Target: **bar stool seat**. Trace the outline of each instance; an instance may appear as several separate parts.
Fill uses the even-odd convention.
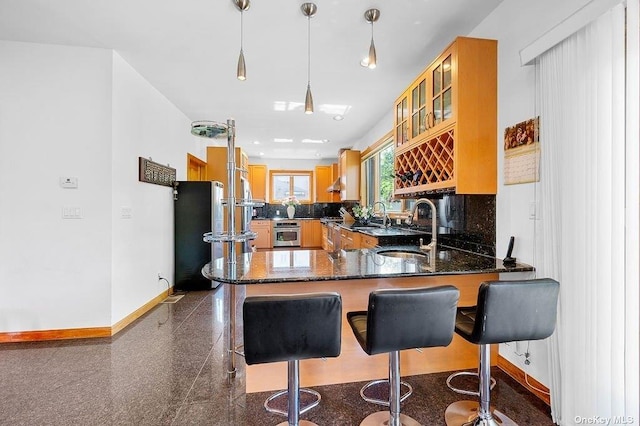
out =
[[[534,279],[532,280],[497,281],[484,282],[480,285],[476,307],[462,307],[457,309],[455,332],[471,343],[478,344],[480,352],[479,375],[479,391],[475,394],[479,395],[479,401],[460,401],[450,404],[445,411],[445,421],[448,426],[470,425],[499,426],[517,425],[513,420],[490,406],[490,344],[529,340],[539,340],[549,337],[555,330],[559,283],[551,279]]]
[[[358,342],[368,355],[383,353],[389,353],[389,410],[374,413],[366,417],[360,424],[366,426],[370,425],[411,426],[420,424],[410,417],[400,413],[401,396],[400,391],[400,350],[441,346],[446,346],[452,341],[455,319],[456,307],[459,297],[459,292],[453,285],[428,288],[378,290],[370,293],[367,311],[347,312],[347,319]]]
[[[300,359],[328,357],[337,357],[340,353],[341,342],[342,304],[340,295],[336,293],[309,293],[305,294],[256,296],[246,297],[243,306],[243,324],[245,361],[249,365],[284,361],[288,361],[288,385],[286,391],[279,392],[267,399],[265,406],[270,412],[287,415],[287,421],[279,424],[281,426],[315,425],[314,423],[299,419],[300,415],[317,405],[320,401],[320,394],[314,391],[306,390],[319,398],[303,410],[300,409],[299,364]],[[283,394],[287,394],[288,406],[287,411],[268,408],[268,402]]]

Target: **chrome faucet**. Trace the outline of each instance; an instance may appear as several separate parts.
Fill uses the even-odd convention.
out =
[[[391,225],[391,221],[389,216],[387,215],[386,211],[386,207],[384,203],[380,201],[377,201],[373,203],[372,207],[376,207],[376,204],[380,204],[382,207],[382,223],[383,227],[388,227]]]
[[[405,222],[410,226],[413,222],[414,217],[418,212],[418,206],[422,204],[427,204],[431,207],[432,219],[432,232],[431,241],[428,245],[423,245],[422,239],[420,239],[420,250],[426,250],[431,252],[435,254],[436,250],[437,240],[437,220],[436,207],[434,203],[430,200],[425,198],[421,198],[416,201],[412,209],[410,214],[407,218]]]

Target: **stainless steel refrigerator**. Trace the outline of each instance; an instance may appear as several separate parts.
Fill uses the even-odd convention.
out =
[[[177,187],[177,194],[174,201],[174,262],[175,266],[174,283],[176,290],[199,290],[216,288],[219,283],[204,278],[201,273],[202,267],[213,259],[223,257],[223,250],[222,243],[209,243],[203,241],[203,234],[210,232],[220,233],[224,232],[224,216],[225,210],[222,205],[223,193],[223,183],[215,181],[179,181]]]

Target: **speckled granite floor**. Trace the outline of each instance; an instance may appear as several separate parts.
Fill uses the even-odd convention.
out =
[[[274,425],[284,420],[281,416],[267,413],[261,405],[269,393],[245,394],[242,365],[234,383],[228,386],[222,367],[222,350],[223,316],[221,311],[224,287],[213,291],[188,293],[176,304],[161,304],[113,338],[0,345],[0,425]],[[362,383],[316,387],[322,396],[321,404],[302,417],[321,425],[358,425],[363,418],[381,408],[360,399],[359,392]],[[414,386],[414,393],[402,406],[402,411],[425,425],[442,425],[445,407],[452,402],[464,398],[445,387],[446,373],[404,378]],[[498,383],[492,394],[492,403],[521,425],[552,425],[547,406],[496,368],[494,375]]]

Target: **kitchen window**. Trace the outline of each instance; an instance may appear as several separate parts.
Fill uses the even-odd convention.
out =
[[[311,203],[312,199],[312,187],[311,183],[313,179],[313,171],[299,171],[275,170],[270,172],[270,178],[271,196],[270,203],[278,203],[290,196],[294,196],[302,203]]]
[[[384,202],[387,212],[399,212],[403,210],[404,206],[403,200],[392,200],[394,187],[394,156],[393,133],[388,133],[378,142],[372,145],[370,153],[365,151],[362,163],[362,200],[365,205],[371,205],[375,202]]]

